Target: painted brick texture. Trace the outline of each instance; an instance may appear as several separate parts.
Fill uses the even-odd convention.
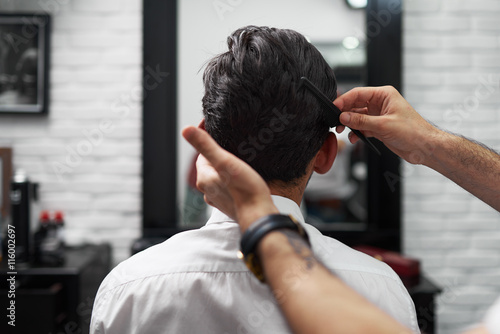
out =
[[[50,114],[46,117],[11,116],[0,115],[0,145],[14,147],[14,167],[26,170],[32,179],[41,183],[41,204],[44,209],[62,209],[67,215],[67,236],[70,243],[108,241],[112,243],[115,263],[128,257],[132,240],[140,236],[141,166],[141,37],[142,9],[140,0],[62,0],[18,1],[0,0],[4,10],[50,12],[53,16]],[[500,14],[500,2],[495,0],[404,0],[404,95],[422,115],[442,128],[468,136],[499,151],[500,145],[500,27],[497,22]],[[437,301],[438,331],[443,334],[456,333],[464,327],[480,320],[485,310],[493,301],[491,296],[500,295],[500,218],[498,213],[437,173],[420,166],[403,165],[404,247],[406,253],[421,259],[424,271],[445,289]]]
[[[464,1],[442,0],[425,1],[409,0],[404,2],[404,95],[423,116],[443,129],[458,133],[481,142],[498,151],[500,147],[500,27],[495,23],[500,13],[500,3],[496,1]],[[500,214],[437,173],[420,166],[404,165],[404,248],[406,253],[421,259],[424,272],[445,289],[437,301],[438,332],[442,334],[458,333],[469,325],[479,322],[489,306],[500,293]]]
[[[114,263],[129,257],[131,242],[141,234],[141,162],[142,20],[142,1],[138,0],[63,0],[17,1],[1,0],[0,5],[3,10],[16,12],[21,11],[48,13],[52,15],[50,110],[46,117],[0,115],[0,144],[13,147],[15,168],[25,170],[31,179],[40,183],[41,209],[62,210],[66,215],[66,236],[69,244],[109,242],[113,245]]]

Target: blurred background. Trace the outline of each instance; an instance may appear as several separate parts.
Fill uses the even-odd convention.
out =
[[[174,154],[162,159],[175,162],[173,179],[175,196],[159,200],[175,207],[175,222],[168,222],[168,227],[191,228],[203,223],[207,209],[189,186],[190,170],[195,152],[180,138],[180,129],[201,120],[202,74],[205,61],[226,49],[226,37],[237,28],[250,24],[294,29],[302,33],[324,53],[343,80],[339,93],[366,82],[366,50],[375,36],[397,16],[401,17],[401,62],[401,92],[419,113],[442,129],[461,134],[500,150],[500,27],[497,22],[500,14],[500,2],[492,0],[406,0],[391,13],[372,12],[372,22],[378,22],[378,27],[366,26],[367,9],[354,9],[344,0],[282,1],[181,0],[165,19],[176,26],[176,44],[165,38],[164,49],[178,58],[167,67],[145,64],[144,41],[153,38],[161,41],[167,31],[148,26],[142,0],[0,0],[0,13],[50,14],[51,20],[49,58],[48,111],[38,114],[11,113],[0,108],[0,147],[12,149],[12,171],[23,170],[30,180],[38,184],[37,209],[64,212],[65,245],[76,247],[85,244],[110,244],[110,267],[130,256],[132,244],[145,235],[144,200],[144,151],[143,144],[144,98],[155,94],[156,85],[167,84],[175,87],[177,101],[172,110],[158,111],[177,116],[167,120],[167,130],[176,138]],[[401,175],[386,182],[398,185],[398,240],[401,253],[419,260],[422,272],[440,288],[435,307],[429,306],[437,318],[436,333],[455,333],[479,320],[500,292],[500,216],[497,212],[437,173],[427,168],[400,162]],[[370,162],[356,154],[361,148],[352,147],[345,140],[346,174],[342,180],[345,191],[338,195],[343,206],[353,202],[354,194],[364,194],[355,209],[337,211],[317,224],[338,222],[338,229],[365,229],[368,222],[365,186]],[[78,304],[86,306],[83,317],[89,319],[92,291]],[[38,228],[39,218],[32,218],[32,230]],[[7,44],[1,44],[0,56],[6,53]],[[0,63],[0,75],[8,73]],[[153,135],[147,145],[155,145]],[[8,217],[2,217],[2,224],[6,224]]]

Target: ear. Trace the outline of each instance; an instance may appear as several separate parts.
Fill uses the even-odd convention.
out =
[[[314,159],[313,170],[319,174],[323,174],[329,171],[332,166],[336,156],[337,152],[337,140],[335,134],[330,132],[327,138],[322,146],[316,155]]]
[[[205,118],[203,118],[200,122],[198,126],[198,128],[205,130],[206,130],[205,125]]]

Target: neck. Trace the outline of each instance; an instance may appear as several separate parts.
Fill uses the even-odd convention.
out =
[[[291,184],[289,184],[278,181],[273,181],[268,183],[269,188],[272,195],[276,195],[284,197],[293,200],[299,207],[301,204],[303,196],[307,183],[307,177],[305,181],[294,182]]]
[[[304,176],[287,183],[282,181],[272,181],[268,182],[268,184],[271,194],[280,196],[285,197],[292,200],[300,207],[305,190],[311,176],[313,172],[312,162],[311,162]]]

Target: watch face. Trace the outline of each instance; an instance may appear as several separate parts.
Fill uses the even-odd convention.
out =
[[[240,251],[238,251],[237,256],[239,259],[243,260],[248,269],[254,274],[259,281],[264,282],[265,282],[265,280],[262,268],[259,261],[256,256],[252,253],[249,254],[245,257],[243,253]]]

